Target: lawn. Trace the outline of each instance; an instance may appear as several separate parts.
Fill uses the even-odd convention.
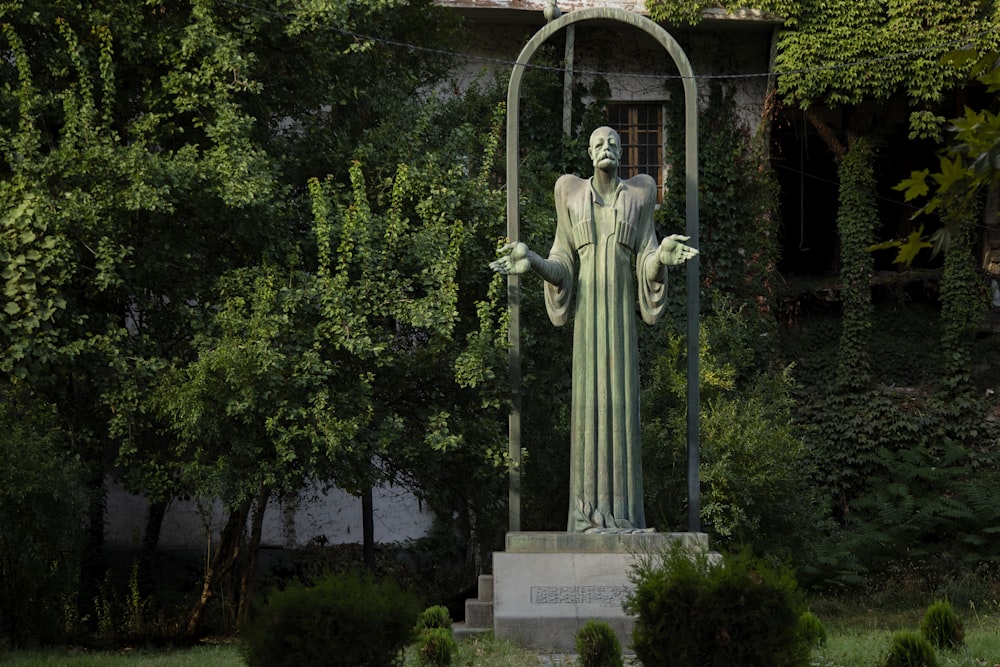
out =
[[[877,607],[833,600],[816,600],[813,609],[826,625],[829,633],[826,645],[814,652],[811,667],[881,667],[884,663],[892,633],[902,629],[917,629],[924,609],[917,607]],[[79,650],[19,651],[0,654],[0,666],[12,667],[240,667],[244,665],[237,643],[219,643],[172,651],[130,649],[108,652]],[[939,667],[1000,667],[1000,603],[993,601],[957,609],[966,626],[966,646],[960,651],[939,653]],[[488,635],[463,642],[453,663],[454,667],[538,667],[541,662],[538,655]],[[546,661],[554,667],[568,666],[566,660],[558,659]],[[416,667],[416,661],[411,651],[407,656],[406,667]]]

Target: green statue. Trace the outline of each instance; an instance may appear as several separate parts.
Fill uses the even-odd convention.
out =
[[[591,134],[588,152],[594,164],[594,177],[587,179],[565,174],[556,181],[557,229],[548,259],[544,259],[520,242],[507,244],[490,267],[500,274],[524,274],[532,270],[544,279],[545,301],[551,323],[560,327],[575,317],[573,356],[570,501],[568,524],[569,532],[647,532],[643,503],[639,410],[639,385],[635,294],[643,320],[654,325],[663,315],[666,303],[665,267],[683,264],[699,251],[683,243],[688,237],[674,234],[657,243],[653,220],[657,185],[648,174],[621,181],[618,174],[622,150],[620,135],[612,128],[600,127]]]

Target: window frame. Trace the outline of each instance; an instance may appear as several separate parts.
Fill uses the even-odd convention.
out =
[[[656,182],[658,204],[663,202],[664,164],[664,151],[663,102],[626,102],[616,101],[608,103],[607,108],[608,125],[616,130],[620,135],[622,144],[622,154],[620,173],[623,178],[631,178],[641,173],[649,174]]]

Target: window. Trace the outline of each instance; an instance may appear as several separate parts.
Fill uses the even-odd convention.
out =
[[[608,106],[608,125],[619,132],[623,145],[622,162],[619,171],[624,178],[630,178],[639,174],[647,174],[653,177],[657,185],[657,201],[662,203],[662,175],[663,153],[662,130],[662,106],[658,104],[613,104]]]

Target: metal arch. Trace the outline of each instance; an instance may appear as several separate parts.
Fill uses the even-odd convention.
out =
[[[528,42],[519,55],[512,71],[507,98],[507,164],[507,236],[509,242],[519,241],[519,175],[518,171],[520,87],[523,74],[532,56],[546,40],[561,29],[579,22],[591,20],[613,20],[633,26],[652,36],[672,57],[682,78],[685,101],[685,175],[686,231],[694,248],[699,246],[697,99],[696,81],[688,58],[676,40],[659,25],[647,17],[618,8],[578,9],[546,24]],[[687,277],[687,295],[688,413],[687,417],[689,532],[700,532],[699,428],[699,355],[700,265],[698,256],[686,263]],[[509,425],[509,453],[511,464],[509,529],[512,533],[520,530],[520,425],[521,408],[519,275],[508,275],[510,366],[512,401]]]

